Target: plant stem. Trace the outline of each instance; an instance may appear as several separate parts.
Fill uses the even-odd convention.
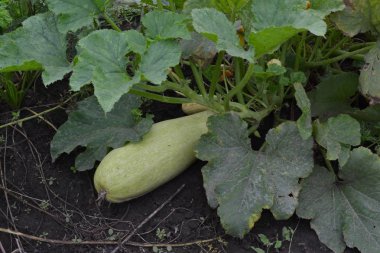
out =
[[[190,64],[192,71],[193,74],[197,85],[203,97],[207,97],[207,93],[204,85],[202,75],[193,62],[190,62]]]
[[[160,10],[163,10],[163,5],[161,0],[157,0],[157,5]]]
[[[119,32],[123,31],[116,25],[116,24],[107,14],[103,13],[103,16],[104,18],[111,27],[115,30]]]
[[[339,56],[332,58],[316,62],[307,62],[306,61],[305,66],[309,68],[322,66],[326,65],[343,60],[350,57],[354,56],[358,54],[364,53],[372,49],[375,46],[367,46],[369,47],[362,48],[351,52],[347,52]]]
[[[238,83],[241,81],[240,60],[240,59],[236,57],[235,56],[233,60],[234,70],[234,74],[235,82]],[[245,104],[245,102],[241,91],[237,93],[237,98],[240,104]]]
[[[176,6],[174,1],[173,0],[169,0],[170,7],[173,12],[177,11],[176,10]]]
[[[141,90],[136,89],[132,89],[128,92],[131,94],[132,94],[143,97],[153,100],[165,103],[177,104],[181,104],[190,102],[192,101],[186,98],[183,98],[169,97]]]
[[[254,71],[254,64],[252,63],[250,63],[246,72],[242,80],[231,90],[226,94],[225,103],[226,110],[227,108],[228,110],[229,102],[233,97],[235,95],[239,92],[243,90],[245,86],[246,86],[253,75]]]
[[[327,167],[331,172],[335,172],[335,171],[330,161],[330,160],[327,159],[326,151],[320,146],[319,147],[319,148],[324,159],[325,163]]]
[[[216,68],[215,71],[213,74],[212,79],[210,85],[209,93],[209,97],[210,99],[213,98],[214,95],[216,90],[218,81],[220,76],[221,66],[225,53],[226,52],[222,51],[218,53],[217,59],[215,64]]]
[[[294,70],[296,71],[300,70],[299,69],[301,58],[301,51],[303,46],[304,46],[307,33],[308,32],[303,32],[302,35],[301,40],[298,45],[296,51],[296,57],[294,65]]]
[[[325,58],[329,57],[332,53],[346,42],[349,40],[346,36],[345,38],[344,38],[337,43],[334,47],[330,48],[330,50],[322,57]]]

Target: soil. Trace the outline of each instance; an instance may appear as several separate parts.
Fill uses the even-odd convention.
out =
[[[249,234],[242,239],[238,239],[225,235],[219,221],[216,210],[209,208],[203,188],[201,170],[203,163],[199,161],[181,175],[154,191],[144,196],[126,203],[118,204],[96,203],[97,196],[92,183],[93,171],[76,173],[69,169],[74,165],[74,157],[78,152],[60,157],[56,162],[52,163],[49,151],[49,144],[55,132],[54,128],[64,123],[67,118],[65,109],[59,109],[45,115],[43,119],[35,119],[25,122],[20,126],[15,126],[0,130],[0,172],[0,228],[15,231],[37,237],[32,239],[0,232],[0,253],[21,252],[60,253],[89,252],[111,252],[117,245],[118,240],[132,231],[137,227],[184,184],[184,188],[152,218],[137,231],[123,248],[124,252],[163,252],[189,253],[210,252],[249,253],[256,252],[250,247],[258,247],[267,252],[315,253],[331,252],[321,243],[307,221],[294,217],[286,221],[276,221],[269,212],[264,212],[260,220]],[[68,96],[66,83],[58,83],[46,88],[39,84],[26,96],[20,118],[32,115],[31,111],[40,112],[61,102]],[[148,106],[156,121],[182,116],[179,106],[154,103]],[[264,234],[272,241],[278,239],[283,242],[280,250],[268,249],[258,239],[258,234]],[[12,120],[12,114],[6,105],[0,103],[0,125]],[[291,243],[283,239],[282,230],[286,227],[295,230]],[[53,239],[78,244],[74,245],[62,245],[57,242],[51,243],[41,242],[45,239]],[[80,241],[97,242],[99,245],[80,245]],[[169,245],[153,248],[151,244],[165,244]],[[113,241],[115,245],[105,245],[104,241]],[[174,247],[182,242],[190,245]],[[346,253],[359,252],[347,248]],[[217,239],[204,243],[199,242],[213,238]],[[69,109],[75,104],[68,104]],[[131,243],[139,244],[133,247]]]

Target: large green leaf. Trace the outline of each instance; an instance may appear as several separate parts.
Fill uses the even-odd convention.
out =
[[[148,80],[155,84],[160,84],[166,80],[169,68],[175,66],[179,63],[181,55],[181,47],[177,41],[166,40],[164,41],[157,41],[152,43],[145,54],[142,57],[141,65],[140,70],[143,76]]]
[[[129,32],[119,32],[112,30],[99,30],[92,33],[79,41],[78,46],[79,54],[76,61],[70,81],[70,85],[73,90],[78,90],[83,86],[90,83],[94,84],[95,94],[105,112],[109,112],[122,95],[128,92],[131,87],[139,81],[139,76],[132,78],[126,73],[126,68],[128,61],[125,55],[133,49],[130,47],[136,44],[129,44],[130,36]]]
[[[361,71],[360,78],[360,85],[359,87],[362,94],[370,99],[372,104],[380,103],[380,40],[376,47],[369,51],[365,57],[366,63]]]
[[[372,31],[377,32],[380,36],[380,1],[376,0],[346,0],[346,7],[343,11],[333,14],[331,18],[341,30],[345,33],[350,36],[354,36],[358,34],[363,32]]]
[[[302,31],[309,31],[315,35],[322,36],[326,33],[327,26],[323,19],[327,15],[330,13],[344,8],[343,0],[327,0],[311,1],[311,7],[307,8],[305,0],[268,0],[264,1],[254,0],[252,3],[251,10],[254,16],[253,21],[251,26],[252,32],[249,36],[249,43],[254,46],[256,52],[256,56],[259,57],[265,53],[269,53],[275,50],[283,43],[296,34]]]
[[[12,32],[0,36],[0,72],[15,71],[44,70],[42,74],[43,82],[47,85],[63,78],[65,74],[71,71],[70,63],[66,59],[66,50],[67,46],[65,36],[58,31],[56,24],[56,19],[53,14],[49,13],[40,14],[29,18],[23,22],[23,26]]]
[[[149,37],[156,39],[174,39],[178,38],[189,39],[191,38],[189,29],[187,28],[187,24],[188,18],[184,15],[166,11],[159,11],[155,10],[147,14],[142,18],[142,22],[146,29],[145,34]]]
[[[344,73],[338,75],[330,76],[325,79],[320,83],[318,85],[316,89],[308,93],[311,103],[312,112],[312,116],[318,116],[321,118],[326,118],[330,116],[334,116],[340,113],[348,112],[352,110],[350,105],[351,103],[351,97],[354,96],[357,91],[359,82],[358,81],[358,75],[354,73]]]
[[[359,122],[350,116],[345,114],[341,114],[336,117],[330,117],[326,123],[320,123],[317,119],[315,122],[315,140],[323,147],[327,150],[327,159],[332,160],[340,159],[339,160],[340,167],[346,163],[348,159],[351,146],[359,145],[361,141],[361,137],[360,126]]]
[[[295,98],[297,103],[297,106],[301,109],[302,113],[302,114],[297,121],[297,126],[303,139],[308,139],[312,134],[311,113],[311,105],[306,93],[302,85],[303,84],[296,82],[298,83],[294,83],[295,94]]]
[[[127,142],[131,141],[135,142],[141,140],[142,136],[149,131],[153,121],[149,118],[141,119],[132,112],[141,106],[141,101],[138,97],[126,94],[115,105],[114,109],[106,115],[93,95],[78,104],[78,109],[70,113],[68,121],[59,128],[51,143],[51,155],[54,161],[60,155],[64,153],[69,153],[79,146],[86,147],[86,150],[77,156],[75,163],[76,168],[81,171],[88,170],[92,168],[95,162],[101,160],[106,154],[108,148],[117,148],[122,146]]]
[[[371,153],[371,151],[365,148],[359,148],[352,151],[349,159],[345,166],[339,171],[339,179],[333,173],[322,167],[315,167],[312,175],[304,180],[299,198],[299,205],[297,209],[297,215],[302,218],[311,219],[311,226],[317,233],[320,240],[336,253],[342,253],[346,246],[358,248],[363,253],[380,253],[380,160],[379,156]]]
[[[254,62],[254,53],[252,49],[245,51],[241,45],[235,28],[233,23],[229,21],[227,17],[222,13],[214,9],[208,8],[202,9],[196,9],[192,10],[193,25],[195,30],[205,36],[212,41],[216,43],[216,48],[220,51],[225,51],[232,56],[240,57],[249,61],[250,62]]]
[[[107,0],[51,0],[46,0],[49,8],[52,11],[58,16],[58,24],[59,30],[63,32],[74,31],[86,26],[93,26],[94,22],[94,19],[98,17],[103,11],[105,7]]]
[[[209,204],[214,208],[218,206],[218,213],[224,227],[229,234],[241,237],[251,229],[259,218],[263,209],[271,209],[276,219],[287,219],[293,214],[297,204],[300,187],[298,180],[308,176],[311,172],[313,165],[313,154],[312,149],[313,143],[310,137],[306,142],[301,137],[294,122],[284,123],[269,131],[266,137],[266,146],[264,151],[253,151],[248,136],[247,124],[240,119],[235,113],[210,117],[208,123],[209,133],[202,137],[196,149],[198,158],[209,162],[202,170],[204,179],[204,183]]]

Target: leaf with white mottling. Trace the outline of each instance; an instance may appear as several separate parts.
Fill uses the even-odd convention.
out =
[[[302,218],[307,219],[311,219],[311,226],[316,232],[320,240],[336,253],[342,253],[347,246],[352,248],[356,247],[363,253],[380,253],[380,159],[378,155],[374,154],[369,150],[365,148],[358,148],[350,152],[348,161],[340,171],[338,177],[333,173],[322,167],[315,167],[312,175],[303,181],[299,199],[299,205],[297,208],[297,215]]]
[[[209,204],[214,208],[218,207],[218,212],[223,226],[229,234],[241,237],[249,231],[260,217],[263,209],[271,209],[276,219],[287,219],[293,214],[297,204],[297,199],[300,186],[298,182],[299,178],[304,178],[310,175],[313,165],[312,139],[303,140],[300,135],[294,122],[286,122],[269,131],[266,137],[267,146],[264,151],[253,151],[248,136],[247,124],[240,119],[236,114],[227,114],[223,115],[210,117],[208,123],[209,133],[202,137],[196,149],[198,158],[209,162],[202,170],[206,192]]]

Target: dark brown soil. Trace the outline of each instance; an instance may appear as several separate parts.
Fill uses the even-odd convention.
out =
[[[56,243],[47,243],[37,240],[0,232],[0,253],[21,252],[61,253],[86,252],[111,252],[117,245],[106,245],[100,241],[112,241],[117,243],[118,239],[128,234],[150,215],[178,189],[185,183],[184,189],[155,216],[139,229],[129,242],[153,244],[158,243],[172,245],[171,252],[182,253],[192,253],[207,252],[216,253],[223,252],[236,253],[255,252],[251,247],[259,247],[266,250],[257,237],[262,233],[272,240],[278,239],[282,240],[282,228],[287,227],[294,229],[295,233],[291,243],[285,241],[279,251],[271,249],[266,252],[318,253],[331,252],[320,243],[315,233],[310,229],[309,222],[294,217],[287,221],[275,221],[269,212],[265,212],[253,230],[243,240],[235,239],[224,234],[215,210],[209,209],[203,188],[201,172],[202,162],[197,162],[181,175],[151,193],[130,202],[121,204],[110,204],[104,203],[99,207],[95,202],[97,197],[92,184],[93,171],[81,173],[74,173],[69,169],[73,166],[75,154],[62,156],[53,164],[50,157],[49,144],[56,130],[45,122],[47,121],[58,128],[67,118],[66,113],[62,108],[44,116],[46,121],[34,119],[26,122],[21,125],[0,130],[0,159],[1,178],[0,183],[0,229],[7,229],[42,238],[71,242],[89,241],[100,243],[96,245],[63,245]],[[39,86],[29,94],[25,101],[24,106],[38,112],[48,109],[45,105],[61,102],[68,95],[64,84],[58,83],[47,89]],[[177,106],[154,103],[149,106],[157,121],[180,116],[181,112]],[[13,116],[4,104],[0,104],[0,125],[10,121]],[[123,252],[153,252],[153,248],[126,245]],[[196,242],[219,237],[222,239],[202,244]],[[156,252],[169,252],[170,247],[157,247]],[[21,118],[32,115],[29,110],[22,110]],[[190,243],[195,242],[188,246],[174,247],[177,243]],[[358,251],[347,250],[346,253]],[[1,244],[5,251],[1,250]]]

